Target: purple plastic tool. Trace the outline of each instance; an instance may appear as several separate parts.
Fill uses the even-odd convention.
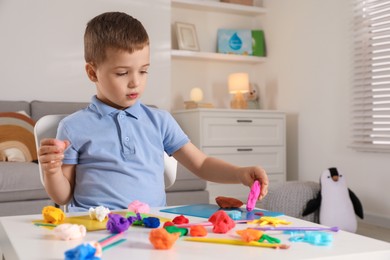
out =
[[[327,231],[338,232],[339,230],[339,228],[335,226],[336,227],[250,227],[257,230],[266,231]]]

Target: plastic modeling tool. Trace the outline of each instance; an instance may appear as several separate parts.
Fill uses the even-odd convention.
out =
[[[335,226],[336,227],[250,227],[253,229],[264,231],[327,231],[338,232],[339,230],[339,228]]]
[[[185,241],[198,242],[210,243],[225,244],[234,245],[245,246],[264,247],[269,248],[273,248],[288,249],[290,245],[282,244],[278,244],[264,243],[253,241],[247,242],[240,240],[229,239],[221,238],[214,238],[194,237],[188,237],[184,238]]]
[[[205,222],[191,223],[182,224],[179,224],[175,225],[176,227],[181,228],[186,228],[194,226],[211,226],[215,225],[211,222],[207,222],[209,221]],[[249,221],[253,221],[251,220],[234,220],[236,221],[232,221],[236,224],[247,223]]]

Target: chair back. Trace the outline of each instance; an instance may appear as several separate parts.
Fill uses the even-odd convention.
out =
[[[56,115],[47,115],[40,118],[36,123],[34,129],[34,133],[37,152],[40,146],[40,141],[45,138],[55,138],[57,133],[58,124],[63,118],[67,116],[66,114],[60,114]],[[42,185],[44,186],[44,175],[39,161],[38,159],[39,165],[40,177]]]
[[[40,141],[44,138],[55,138],[57,133],[58,124],[63,118],[67,116],[66,114],[60,114],[56,115],[48,115],[44,116],[37,121],[34,128],[34,133],[37,151],[40,146]],[[167,189],[173,185],[176,179],[177,169],[177,162],[175,158],[168,156],[164,151],[164,174],[165,188]],[[44,186],[44,175],[40,163],[39,164],[39,168],[41,181]]]

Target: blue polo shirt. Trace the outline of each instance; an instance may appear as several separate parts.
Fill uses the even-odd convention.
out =
[[[91,207],[103,206],[113,209],[126,209],[131,201],[138,200],[153,206],[166,206],[166,200],[164,177],[164,150],[170,155],[190,141],[171,115],[166,111],[146,106],[139,102],[124,110],[118,110],[103,103],[94,96],[90,105],[86,108],[64,118],[59,125],[57,138],[63,140],[69,140],[71,145],[65,152],[64,164],[76,164],[75,184],[73,197],[69,206],[69,211],[80,211],[87,210]]]

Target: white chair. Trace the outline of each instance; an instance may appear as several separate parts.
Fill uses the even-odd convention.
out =
[[[34,128],[34,133],[37,150],[38,150],[40,145],[40,141],[44,138],[56,138],[57,128],[59,123],[63,118],[67,116],[65,113],[60,115],[48,115],[44,116],[37,121]],[[168,156],[164,151],[164,170],[165,188],[167,189],[173,185],[176,179],[177,167],[177,162],[175,158]],[[44,186],[44,177],[43,172],[40,164],[39,166],[41,182]]]

